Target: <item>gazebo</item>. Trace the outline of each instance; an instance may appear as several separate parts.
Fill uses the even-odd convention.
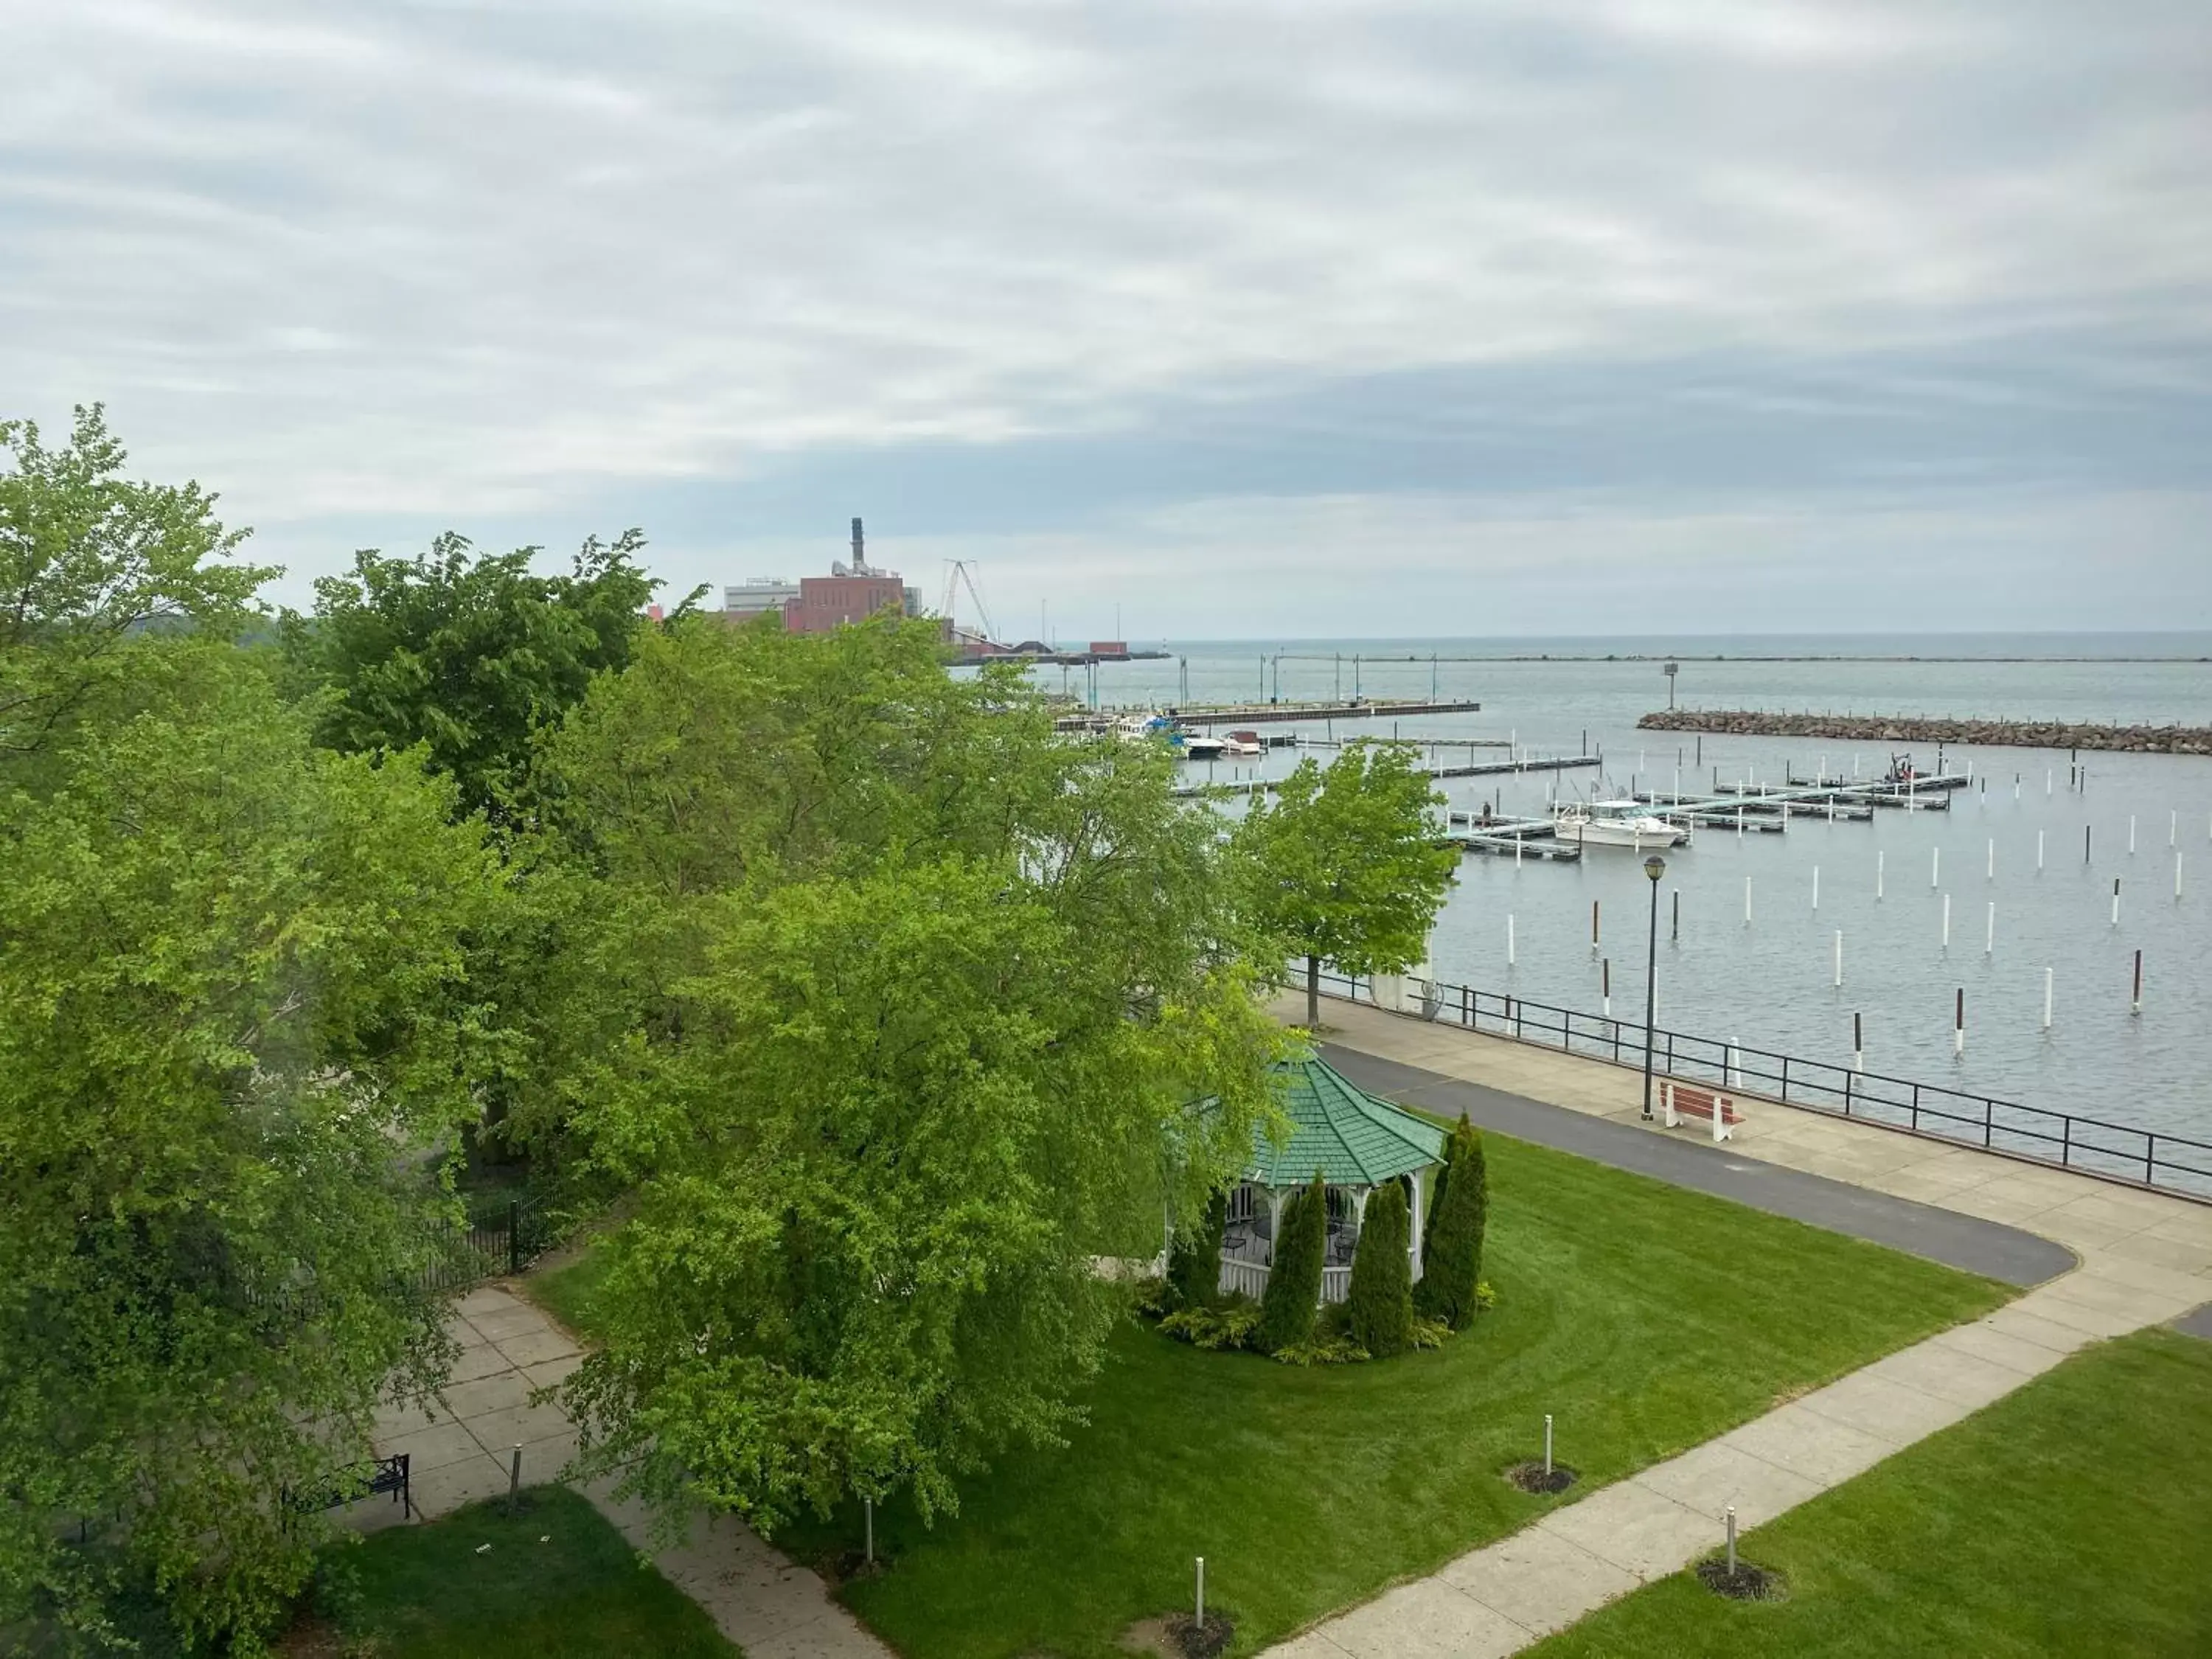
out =
[[[1407,1187],[1412,1208],[1411,1273],[1417,1280],[1421,1275],[1420,1243],[1425,1201],[1423,1171],[1442,1163],[1446,1136],[1436,1125],[1358,1088],[1322,1060],[1310,1059],[1277,1066],[1293,1132],[1279,1147],[1261,1130],[1255,1134],[1252,1159],[1229,1198],[1228,1221],[1221,1251],[1219,1288],[1262,1298],[1286,1198],[1322,1173],[1328,1202],[1328,1244],[1322,1292],[1322,1302],[1342,1302],[1348,1294],[1352,1264],[1368,1197],[1380,1186],[1395,1180]]]

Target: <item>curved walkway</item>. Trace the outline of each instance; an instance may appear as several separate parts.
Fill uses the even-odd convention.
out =
[[[2021,1283],[2047,1282],[1991,1315],[1918,1343],[1684,1454],[1551,1512],[1528,1528],[1269,1650],[1280,1659],[1381,1659],[1386,1655],[1481,1659],[1514,1652],[1650,1579],[1681,1570],[1719,1545],[1729,1504],[1744,1528],[1761,1524],[2009,1393],[2081,1346],[2212,1304],[2212,1208],[1765,1103],[1751,1103],[1737,1139],[1723,1148],[1640,1125],[1640,1079],[1603,1065],[1334,1001],[1331,1060],[1363,1082],[1432,1109],[1460,1108],[1493,1127]],[[1836,1186],[1860,1188],[1865,1204],[1841,1202]],[[1953,1224],[1960,1218],[1997,1224],[1987,1231]]]

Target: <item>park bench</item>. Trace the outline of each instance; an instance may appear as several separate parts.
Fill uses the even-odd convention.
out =
[[[287,1506],[303,1513],[338,1506],[373,1496],[389,1494],[402,1503],[404,1517],[411,1520],[410,1454],[401,1454],[374,1460],[336,1479],[319,1491],[286,1494]]]
[[[1664,1081],[1662,1087],[1664,1123],[1668,1128],[1678,1127],[1685,1118],[1702,1119],[1710,1124],[1714,1141],[1730,1139],[1733,1127],[1742,1121],[1730,1097],[1669,1079]]]

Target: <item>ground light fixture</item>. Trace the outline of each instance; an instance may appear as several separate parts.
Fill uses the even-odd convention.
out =
[[[1666,868],[1665,860],[1656,854],[1645,859],[1644,867],[1650,889],[1649,948],[1647,963],[1647,996],[1643,1098],[1641,1117],[1645,1122],[1653,1120],[1652,1094],[1656,1017],[1656,951],[1658,888]]]

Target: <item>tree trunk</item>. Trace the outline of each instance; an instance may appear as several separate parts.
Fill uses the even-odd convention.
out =
[[[1307,980],[1308,1023],[1310,1030],[1317,1030],[1320,1024],[1318,1014],[1318,957],[1310,952],[1306,958]]]

